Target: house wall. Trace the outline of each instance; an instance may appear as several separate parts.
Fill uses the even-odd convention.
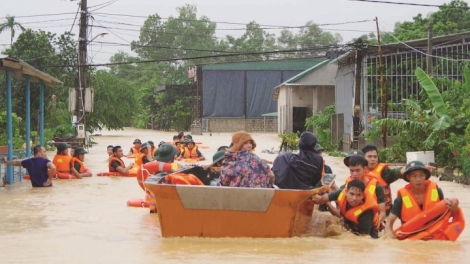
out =
[[[242,119],[235,118],[231,119],[223,118],[217,118],[203,119],[203,122],[207,122],[207,126],[203,132],[210,132],[214,133],[221,132],[235,132],[243,130],[249,132],[257,132],[276,133],[278,128],[278,118],[267,117],[266,119],[262,118]]]
[[[354,85],[355,81],[354,76],[354,64],[349,64],[338,67],[336,76],[335,81],[335,98],[336,114],[344,113],[344,133],[351,137],[352,133],[353,125],[352,119],[353,115]]]
[[[321,85],[327,85],[334,86],[335,84],[336,70],[337,72],[338,65],[336,62],[332,62],[328,64],[320,67],[320,68],[314,70],[312,73],[308,74],[296,81],[296,83],[302,84]]]
[[[312,90],[312,98],[313,106],[312,108],[313,114],[318,113],[318,112],[323,110],[327,106],[335,104],[335,87],[336,86],[333,85],[329,86],[324,86],[314,87]]]
[[[287,90],[285,86],[281,86],[279,90],[279,93],[277,101],[278,106],[278,125],[277,132],[281,135],[286,128],[286,126],[287,117],[286,110],[287,103],[286,90]]]

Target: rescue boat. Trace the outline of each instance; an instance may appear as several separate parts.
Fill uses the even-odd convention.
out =
[[[222,187],[198,185],[173,185],[160,183],[161,177],[150,176],[144,183],[146,189],[154,194],[162,237],[211,237],[215,238],[226,237],[245,237],[260,238],[293,237],[308,233],[311,228],[311,222],[314,205],[311,199],[312,195],[327,191],[330,186],[326,186],[312,190],[293,190],[258,188],[244,188]]]

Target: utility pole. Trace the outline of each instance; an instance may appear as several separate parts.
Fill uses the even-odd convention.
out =
[[[354,98],[353,121],[353,148],[358,150],[359,146],[359,136],[361,132],[360,129],[360,122],[362,110],[361,109],[361,83],[362,73],[363,45],[362,39],[359,38],[356,43],[356,62],[355,87]]]
[[[378,23],[378,19],[376,16],[375,21],[376,21],[377,35],[378,44],[379,62],[379,69],[380,77],[379,82],[381,93],[381,117],[382,119],[387,118],[388,113],[387,112],[387,99],[388,91],[386,92],[384,88],[383,68],[381,43],[380,32]],[[384,123],[382,127],[382,132],[381,136],[382,140],[382,148],[386,148],[387,131],[387,127]]]
[[[84,145],[85,137],[85,100],[84,102],[85,89],[87,86],[87,21],[88,17],[87,8],[87,0],[81,0],[80,9],[81,10],[80,17],[79,40],[79,58],[78,56],[79,64],[79,84],[77,90],[77,103],[76,107],[77,111],[77,131],[78,137],[80,144]]]
[[[432,56],[431,58],[433,51],[433,24],[432,22],[428,24],[428,34],[427,53],[427,73],[428,75],[432,75],[433,71]]]

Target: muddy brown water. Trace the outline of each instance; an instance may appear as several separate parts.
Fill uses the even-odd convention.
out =
[[[138,185],[135,178],[113,177],[94,177],[81,180],[55,180],[53,188],[31,188],[28,181],[0,188],[0,263],[241,263],[336,263],[341,261],[351,263],[470,263],[470,232],[467,227],[457,242],[407,242],[359,237],[344,232],[341,236],[329,238],[310,237],[279,239],[230,238],[222,239],[200,238],[161,238],[157,215],[148,213],[147,209],[126,207],[127,199],[143,198],[143,192]],[[171,141],[173,133],[127,128],[123,131],[101,131],[102,136],[93,138],[99,143],[89,150],[85,163],[95,173],[107,170],[106,146],[120,144],[127,152],[135,138],[157,142],[162,140]],[[449,182],[438,182],[446,197],[457,197],[465,213],[466,219],[470,219],[470,189],[458,184]],[[194,136],[194,140],[203,142],[211,148],[202,150],[209,163],[217,147],[230,144],[231,134],[214,134],[212,135]],[[277,134],[256,134],[252,134],[257,143],[256,153],[265,159],[273,160],[276,155],[261,153],[263,149],[278,148]],[[325,156],[326,161],[333,169],[340,183],[349,175],[341,159]],[[405,185],[405,181],[399,180],[391,186],[394,196],[397,189]],[[48,156],[51,160],[55,152],[49,152]]]

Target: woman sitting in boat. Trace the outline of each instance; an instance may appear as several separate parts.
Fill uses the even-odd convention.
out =
[[[129,164],[127,168],[121,158],[124,156],[121,146],[114,146],[113,149],[113,154],[109,159],[108,165],[109,169],[109,172],[118,172],[122,174],[122,175],[126,175],[131,168],[133,167],[134,163]]]
[[[70,165],[72,174],[76,176],[79,180],[80,179],[84,177],[91,177],[92,173],[87,169],[85,167],[83,163],[85,155],[89,152],[85,151],[82,147],[77,147],[74,152],[74,156],[71,160]]]
[[[244,131],[239,131],[233,135],[232,140],[233,146],[227,150],[222,166],[220,180],[222,186],[237,187],[264,188],[272,188],[274,181],[274,175],[269,166],[251,150],[257,146],[250,134]]]
[[[409,235],[413,235],[416,240],[420,239],[427,240],[433,239],[446,240],[455,240],[463,229],[464,224],[457,228],[448,222],[451,216],[455,222],[463,221],[463,216],[457,199],[453,198],[444,199],[443,193],[436,183],[429,180],[431,173],[421,161],[412,161],[407,164],[402,178],[410,184],[398,190],[397,198],[394,201],[392,209],[387,221],[385,231],[387,236],[401,239],[405,238]],[[402,225],[395,233],[393,230],[393,225],[397,218],[401,219]],[[429,225],[428,221],[434,221],[436,224]],[[441,217],[448,213],[449,217]],[[440,227],[437,231],[434,226]],[[457,235],[456,230],[459,230]]]

